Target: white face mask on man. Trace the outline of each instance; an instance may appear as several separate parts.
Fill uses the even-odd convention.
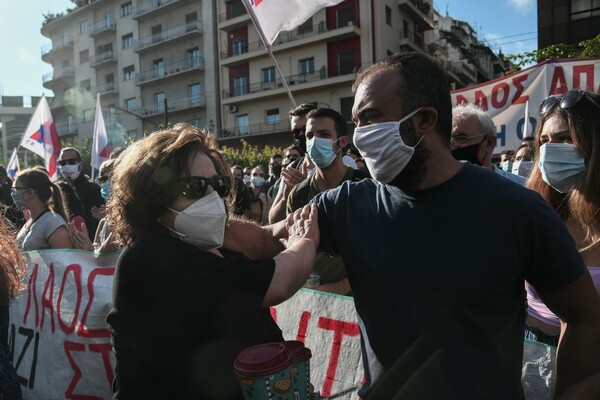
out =
[[[202,250],[208,250],[221,247],[223,243],[226,220],[226,209],[223,201],[215,190],[214,191],[196,201],[182,211],[177,211],[167,206],[170,211],[176,214],[174,225],[174,230],[163,224],[168,229],[177,235],[181,240]]]
[[[75,165],[69,165],[59,166],[61,175],[64,177],[74,180],[76,180],[80,174],[79,168],[79,164]]]
[[[404,143],[400,133],[400,125],[421,110],[422,106],[398,121],[383,122],[355,128],[354,135],[354,144],[362,155],[373,178],[379,182],[385,184],[391,182],[406,167],[413,155],[415,147],[419,144],[423,137],[412,147]]]

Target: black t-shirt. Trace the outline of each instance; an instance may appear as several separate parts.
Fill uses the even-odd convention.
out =
[[[87,176],[82,174],[74,181],[73,185],[80,200],[83,205],[84,209],[83,217],[91,240],[93,241],[95,233],[100,221],[93,216],[91,211],[92,207],[99,207],[106,203],[101,194],[101,190],[98,184],[90,181]]]
[[[113,399],[242,399],[241,389],[233,370],[233,360],[242,349],[260,343],[283,340],[281,332],[266,308],[260,308],[276,267],[273,259],[250,261],[241,254],[223,251],[224,258],[200,250],[166,234],[156,233],[143,236],[124,250],[118,262],[113,289],[113,307],[106,320],[111,328],[117,363]]]

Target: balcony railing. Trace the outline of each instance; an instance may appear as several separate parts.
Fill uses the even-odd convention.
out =
[[[411,45],[425,52],[424,37],[415,35],[415,32],[411,31],[405,32],[401,30],[400,32],[400,36],[401,46],[403,41],[407,42]]]
[[[73,46],[73,40],[71,36],[65,33],[62,38],[53,40],[52,43],[44,45],[41,49],[42,56],[58,51],[64,48]]]
[[[113,92],[117,93],[118,89],[118,84],[115,82],[108,82],[106,83],[92,88],[92,93],[94,94],[98,93],[103,94]]]
[[[133,11],[133,18],[137,19],[145,14],[151,13],[153,11],[171,4],[181,0],[147,0],[142,4],[134,8]]]
[[[117,61],[116,57],[116,53],[112,50],[98,54],[94,55],[91,59],[90,64],[93,67],[106,62],[110,62]]]
[[[73,66],[69,66],[60,69],[56,69],[49,73],[44,75],[43,78],[43,83],[46,83],[60,79],[69,78],[75,77],[74,76],[74,68]]]
[[[96,22],[92,27],[90,31],[90,36],[94,37],[106,31],[113,30],[117,29],[116,28],[116,24],[113,18],[112,17],[108,18],[105,18],[100,21]]]
[[[180,98],[176,100],[167,102],[167,108],[168,112],[174,111],[178,111],[188,109],[200,107],[206,107],[206,97],[203,93],[199,95],[184,98]],[[138,113],[143,116],[147,116],[157,114],[163,114],[165,111],[164,104],[156,104],[143,108],[138,108]]]
[[[357,20],[353,20],[350,25],[338,26],[332,29],[328,29],[324,21],[318,23],[309,27],[296,28],[295,30],[287,32],[280,32],[274,44],[275,45],[296,41],[316,36],[327,32],[331,32],[351,26],[357,26],[358,22]],[[246,53],[260,50],[265,48],[263,43],[259,40],[240,47],[234,47],[220,53],[220,58],[224,59]]]
[[[157,67],[143,71],[136,75],[136,84],[140,84],[158,79],[164,78],[164,77],[180,73],[190,70],[204,70],[204,58],[200,56],[188,59],[183,59],[179,61],[163,65],[162,67]]]
[[[431,16],[432,12],[432,5],[430,1],[424,0],[399,0],[398,5],[410,14],[414,18],[414,22],[420,25],[425,29],[422,30],[429,30],[434,28],[433,20]]]
[[[152,46],[157,45],[193,32],[202,33],[202,21],[194,21],[157,34],[153,35],[140,39],[135,43],[134,50],[139,51]]]
[[[223,129],[219,138],[232,138],[239,137],[274,133],[281,132],[289,132],[289,128],[290,124],[288,118],[275,123],[265,123],[267,122]]]

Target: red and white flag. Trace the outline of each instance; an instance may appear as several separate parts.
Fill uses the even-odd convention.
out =
[[[57,162],[61,147],[57,132],[55,126],[48,103],[43,94],[29,122],[25,131],[20,145],[38,155],[44,159],[45,168],[47,169],[51,180],[57,179]]]
[[[95,119],[93,133],[93,138],[91,159],[92,173],[94,176],[95,170],[99,170],[101,163],[110,158],[110,151],[107,133],[103,117],[100,99],[100,92],[97,96]]]
[[[253,19],[258,30],[262,32],[269,45],[272,45],[280,31],[289,31],[299,26],[307,20],[318,11],[325,7],[336,5],[344,0],[242,0],[245,6]]]
[[[19,172],[20,168],[18,156],[17,152],[17,148],[15,147],[10,158],[7,168],[8,177],[12,180],[14,181],[15,175]]]

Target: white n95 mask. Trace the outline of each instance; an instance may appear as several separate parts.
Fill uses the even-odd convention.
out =
[[[421,110],[422,106],[398,121],[383,122],[355,128],[353,142],[363,157],[371,174],[374,179],[383,184],[387,184],[393,180],[406,166],[414,154],[415,147],[419,144],[423,137],[422,136],[414,147],[405,144],[400,133],[400,125]]]

